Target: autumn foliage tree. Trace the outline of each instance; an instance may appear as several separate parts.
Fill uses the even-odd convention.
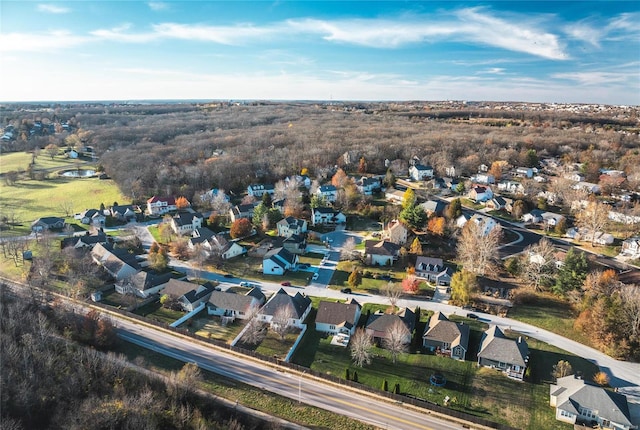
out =
[[[358,169],[358,173],[363,174],[365,174],[367,171],[367,165],[366,161],[364,157],[361,157],[359,161]]]
[[[445,233],[446,223],[446,219],[443,217],[433,217],[429,219],[427,226],[427,230],[431,233],[437,236],[443,236]]]
[[[248,219],[244,218],[240,218],[233,222],[230,229],[230,235],[232,239],[241,238],[247,236],[251,233],[252,227],[251,223]]]
[[[349,179],[347,175],[344,171],[343,169],[339,168],[333,176],[331,180],[332,185],[333,185],[337,188],[343,188],[347,183]]]
[[[176,207],[179,209],[184,209],[190,207],[190,203],[185,196],[181,196],[175,199],[175,201]]]
[[[415,275],[416,274],[407,274],[407,275],[402,281],[402,287],[403,291],[409,293],[414,294],[418,292],[419,290],[419,281]]]

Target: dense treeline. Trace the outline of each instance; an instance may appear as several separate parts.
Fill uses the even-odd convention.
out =
[[[59,106],[49,112],[0,110],[0,118],[4,124],[22,124],[48,117],[68,121],[82,137],[83,143],[94,147],[106,171],[133,200],[142,200],[154,194],[179,194],[191,198],[200,191],[214,187],[238,192],[251,182],[264,181],[274,182],[306,167],[314,178],[326,179],[336,165],[354,172],[361,157],[365,157],[368,173],[385,173],[385,159],[406,161],[415,156],[434,166],[437,174],[442,175],[447,167],[455,166],[459,174],[473,174],[481,163],[489,165],[496,160],[504,160],[513,165],[525,164],[528,150],[535,150],[539,156],[558,156],[570,161],[587,163],[594,173],[600,167],[623,169],[632,175],[640,172],[640,156],[637,152],[638,135],[627,131],[638,124],[634,113],[622,110],[617,115],[518,110],[511,111],[474,108],[456,109],[421,109],[411,105],[367,104],[363,106],[261,103],[235,104],[202,104]],[[64,140],[64,134],[17,142],[11,144],[14,150],[40,146],[54,139]]]
[[[7,430],[34,429],[63,429],[67,430],[108,429],[228,429],[263,428],[261,423],[243,423],[193,392],[198,376],[197,366],[189,365],[165,379],[151,378],[131,368],[123,358],[105,351],[117,341],[111,323],[94,312],[84,315],[73,312],[60,305],[44,309],[27,300],[9,295],[3,287],[0,291],[0,357],[1,367],[0,428]]]

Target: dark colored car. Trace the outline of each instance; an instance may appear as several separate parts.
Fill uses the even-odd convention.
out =
[[[235,277],[231,274],[227,274],[229,273],[225,274],[224,273],[224,278],[232,278]]]
[[[281,283],[281,286],[291,286],[291,283],[289,281],[285,281]]]
[[[349,294],[353,293],[352,292],[351,288],[343,288],[339,291],[342,293]]]
[[[390,275],[384,275],[379,277],[381,278],[379,279],[388,281],[392,280],[392,277]]]
[[[467,318],[474,319],[479,319],[479,317],[475,314],[471,313],[467,313],[466,316]]]

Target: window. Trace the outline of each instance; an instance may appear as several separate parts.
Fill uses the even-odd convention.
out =
[[[335,328],[335,325],[330,325],[330,330],[335,330],[336,326]]]
[[[443,343],[442,348],[446,350],[450,349],[450,343],[444,342]]]
[[[520,366],[518,365],[514,365],[513,367],[513,371],[518,372],[520,372]]]
[[[499,368],[504,369],[507,367],[506,363],[500,362],[499,361],[498,366]]]
[[[575,415],[567,411],[563,410],[561,410],[561,416],[571,418]]]
[[[579,411],[580,411],[580,415],[584,416],[587,418],[591,419],[595,419],[596,418],[596,414],[591,410],[587,408],[583,408],[581,407]]]

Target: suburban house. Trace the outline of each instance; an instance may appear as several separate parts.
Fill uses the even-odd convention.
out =
[[[524,195],[525,191],[524,187],[521,183],[516,181],[505,180],[499,182],[497,187],[499,191],[501,191],[512,194],[519,195]]]
[[[354,334],[357,324],[361,314],[361,305],[353,299],[349,299],[346,303],[333,302],[327,301],[320,301],[316,317],[316,323],[315,327],[316,331],[326,333],[333,335],[340,334],[351,336]]]
[[[102,211],[95,209],[88,209],[73,217],[76,219],[80,220],[82,224],[90,225],[97,228],[101,228],[105,226],[106,217]]]
[[[593,240],[595,244],[602,245],[608,245],[613,244],[614,240],[614,236],[608,233],[596,232],[594,236],[589,230],[585,229],[581,229],[577,227],[573,227],[568,229],[564,236],[572,239],[580,241],[590,242]]]
[[[298,255],[293,254],[282,247],[275,248],[266,253],[263,258],[263,274],[276,275],[283,275],[288,270],[292,269],[298,263],[299,259]]]
[[[621,255],[635,258],[640,256],[640,236],[635,236],[622,241]]]
[[[468,194],[467,193],[468,198],[476,202],[485,202],[493,198],[493,193],[490,187],[486,186],[479,185],[475,184],[477,185],[472,186]]]
[[[389,314],[377,311],[369,316],[365,326],[365,331],[377,342],[387,338],[390,330],[398,321],[404,324],[408,330],[406,338],[406,343],[411,342],[411,334],[415,327],[416,317],[414,312],[407,308],[403,308],[394,314]]]
[[[176,202],[174,197],[168,197],[164,198],[153,196],[147,200],[147,214],[154,216],[163,215],[169,212],[177,210]]]
[[[171,278],[170,273],[163,274],[161,275],[146,271],[140,271],[130,276],[120,280],[115,285],[115,291],[120,294],[124,295],[132,293],[141,298],[147,298],[152,295],[158,293],[168,283]]]
[[[515,171],[515,176],[523,177],[529,179],[533,178],[534,173],[535,173],[533,168],[527,167],[517,167]]]
[[[468,349],[468,344],[470,329],[466,324],[449,321],[445,315],[438,311],[434,313],[430,319],[423,335],[423,346],[434,351],[439,355],[443,355],[458,360],[465,360],[466,353]]]
[[[77,249],[86,248],[92,248],[95,244],[100,243],[104,244],[109,243],[112,239],[103,232],[99,230],[97,233],[93,234],[87,231],[85,235],[76,236],[65,238],[61,241],[61,249],[72,247]]]
[[[467,222],[474,222],[478,228],[481,235],[486,237],[492,230],[498,226],[498,223],[491,217],[481,215],[477,213],[471,216],[464,214],[456,219],[456,227],[463,228]]]
[[[556,384],[550,384],[550,406],[556,407],[556,420],[572,424],[584,424],[590,428],[597,424],[599,428],[621,430],[628,430],[638,428],[630,421],[630,415],[626,396],[597,386],[574,375],[558,378]]]
[[[427,165],[427,166],[420,164],[415,164],[409,167],[409,177],[415,181],[422,181],[431,179],[434,175],[434,171],[433,167]]]
[[[562,220],[564,220],[564,216],[562,215],[537,209],[535,209],[530,212],[523,215],[522,220],[526,223],[543,223],[551,227],[555,227]]]
[[[282,241],[282,247],[286,250],[293,254],[302,255],[306,253],[307,243],[306,235],[301,235],[295,234],[287,238]]]
[[[134,255],[127,252],[126,250],[116,249],[111,245],[98,243],[92,248],[91,253],[92,258],[97,264],[101,266],[115,279],[119,281],[134,275],[140,270],[140,266],[138,264]]]
[[[488,367],[495,368],[503,372],[510,378],[522,381],[528,364],[529,354],[528,346],[525,340],[521,336],[516,340],[507,338],[501,330],[495,325],[492,325],[483,333],[481,341],[480,349],[478,353],[478,365]]]
[[[233,322],[236,318],[245,320],[249,318],[264,304],[266,299],[263,293],[257,288],[253,288],[245,294],[239,294],[234,292],[224,291],[214,291],[208,299],[207,308],[208,315],[220,316],[227,319],[228,322]]]
[[[34,221],[31,225],[31,230],[34,232],[41,232],[47,230],[62,230],[65,226],[65,222],[64,218],[54,217],[41,217]]]
[[[134,221],[137,215],[135,209],[133,205],[119,205],[117,206],[113,206],[108,210],[111,216],[119,221],[123,222],[127,222]]]
[[[293,235],[300,235],[307,232],[307,221],[302,219],[296,218],[289,216],[281,220],[276,223],[277,233],[278,231],[278,236],[289,238]]]
[[[404,198],[404,191],[398,190],[394,188],[390,187],[385,190],[385,199],[390,202],[394,204],[401,204]]]
[[[443,259],[420,256],[416,257],[415,274],[417,277],[424,278],[437,285],[449,285],[454,271],[450,268],[443,265]]]
[[[205,227],[195,229],[191,234],[191,237],[188,242],[189,249],[194,249],[198,246],[200,246],[211,255],[211,254],[215,254],[224,260],[227,260],[246,253],[246,249],[236,241],[230,240],[223,234],[217,234]]]
[[[387,240],[398,245],[403,246],[407,243],[409,230],[400,222],[397,220],[392,220],[387,226],[383,233],[382,238]]]
[[[385,266],[390,266],[398,259],[399,253],[401,247],[395,243],[383,240],[382,241],[368,240],[365,243],[365,258],[366,264],[374,266],[376,265]]]
[[[243,218],[252,219],[256,203],[251,203],[249,204],[243,204],[237,205],[230,209],[230,218],[232,222],[234,222],[239,219]]]
[[[380,192],[382,186],[381,181],[379,177],[366,177],[364,176],[354,182],[359,192],[364,195],[371,195],[375,193]]]
[[[204,285],[200,285],[185,281],[174,279],[170,279],[163,287],[161,294],[169,296],[171,299],[176,300],[184,311],[190,312],[197,308],[200,304],[208,301],[214,290],[214,286],[208,282]]]
[[[171,227],[174,232],[182,235],[187,234],[191,234],[195,230],[202,227],[202,223],[204,219],[203,215],[190,209],[186,210],[182,210],[178,212],[172,217],[171,222]]]
[[[326,207],[318,207],[312,209],[312,218],[311,216],[312,225],[332,225],[341,224],[346,222],[346,216],[342,212]]]
[[[485,207],[490,209],[497,210],[505,210],[510,212],[512,208],[512,200],[504,198],[501,196],[495,196],[489,200],[485,203]]]
[[[332,185],[324,185],[317,188],[316,194],[327,202],[332,203],[337,200],[337,188]]]
[[[274,185],[272,184],[252,184],[248,186],[247,191],[248,195],[258,198],[261,198],[266,192],[272,196],[273,196],[275,192]]]
[[[302,328],[304,324],[304,320],[311,310],[311,299],[297,292],[294,296],[290,296],[283,288],[276,292],[258,312],[258,318],[265,322],[272,324],[272,320],[276,317],[279,312],[282,312],[288,316],[288,326]]]
[[[436,200],[428,200],[418,205],[426,212],[428,216],[434,215],[439,217],[443,216],[448,203],[446,201]]]
[[[475,175],[471,177],[471,181],[475,182],[476,183],[486,185],[490,185],[495,183],[495,177],[492,175],[488,173],[484,172],[480,172]]]
[[[573,185],[572,188],[578,190],[582,190],[592,194],[599,194],[601,190],[599,185],[594,183],[586,182],[582,181]]]

